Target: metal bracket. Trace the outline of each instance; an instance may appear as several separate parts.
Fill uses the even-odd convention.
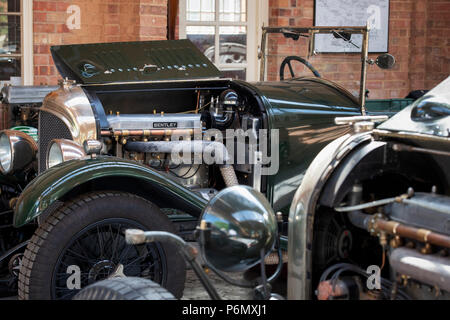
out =
[[[373,130],[375,127],[375,123],[382,122],[388,120],[388,116],[384,115],[376,116],[368,116],[362,115],[364,116],[344,117],[339,117],[335,118],[335,125],[351,125],[353,128],[353,132],[358,133],[365,132]]]
[[[255,151],[253,155],[254,162],[255,162],[253,166],[253,179],[252,184],[254,189],[259,192],[261,191],[261,187],[262,165],[262,158],[263,156],[261,151]]]

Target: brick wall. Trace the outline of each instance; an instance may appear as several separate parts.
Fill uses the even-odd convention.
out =
[[[84,43],[149,40],[166,39],[166,16],[167,0],[56,0],[52,1],[34,0],[33,5],[34,51],[34,81],[35,85],[44,84],[56,84],[59,76],[54,66],[50,51],[50,45]],[[81,10],[81,28],[71,30],[66,26],[66,21],[70,14],[66,12],[69,5],[78,5]]]
[[[428,88],[434,86],[435,84],[449,76],[450,72],[450,1],[446,0],[426,0],[426,15],[428,19],[426,20],[425,55],[425,63],[423,67],[425,75],[425,87]]]
[[[411,90],[422,89],[430,89],[449,75],[450,2],[446,0],[390,0],[389,46],[389,53],[396,57],[397,63],[394,69],[384,71],[375,66],[369,66],[367,83],[371,99],[382,98],[398,98],[405,97]],[[312,63],[324,77],[342,84],[356,94],[359,85],[360,65],[356,56],[349,54],[325,54],[310,58]],[[269,25],[309,26],[313,25],[314,9],[314,0],[269,0]],[[270,79],[277,79],[281,60],[285,55],[297,55],[306,56],[307,40],[300,39],[297,46],[292,46],[292,41],[278,37],[269,48],[269,54],[274,55],[269,58],[268,73]],[[297,68],[297,72],[309,73],[301,68]],[[371,54],[370,58],[375,59],[376,55]]]
[[[34,0],[34,58],[35,84],[56,84],[59,76],[53,64],[49,49],[51,45],[63,44],[166,39],[167,0]],[[368,87],[370,91],[370,98],[393,98],[404,97],[409,91],[417,89],[429,89],[449,75],[450,2],[446,0],[391,0],[389,40],[389,52],[397,58],[397,64],[393,70],[384,71],[375,66],[369,66]],[[310,58],[313,65],[327,78],[339,82],[356,93],[359,85],[360,65],[356,56],[347,54],[328,54]],[[314,0],[269,0],[269,25],[313,26]],[[306,56],[307,40],[301,39],[298,46],[292,46],[288,40],[281,36],[270,43],[269,52],[275,56],[269,58],[268,65],[269,79],[277,79],[281,60],[288,55]],[[80,5],[81,11],[81,30],[69,30],[65,24],[69,15],[66,11],[70,4]],[[369,57],[375,58],[376,54]]]

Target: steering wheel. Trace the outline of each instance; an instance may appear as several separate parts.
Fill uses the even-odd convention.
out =
[[[295,60],[305,65],[315,76],[320,78],[321,76],[319,72],[305,59],[302,58],[298,56],[289,56],[285,58],[281,64],[280,69],[280,80],[283,81],[284,79],[284,70],[286,65],[288,65],[290,73],[293,79],[295,75],[291,64],[291,61]]]

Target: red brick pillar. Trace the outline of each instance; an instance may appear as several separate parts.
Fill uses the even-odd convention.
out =
[[[450,72],[450,2],[447,0],[427,0],[426,34],[425,65],[425,88],[430,89],[449,76]]]

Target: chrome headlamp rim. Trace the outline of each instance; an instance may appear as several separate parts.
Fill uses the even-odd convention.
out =
[[[65,139],[53,139],[49,144],[47,148],[46,157],[46,169],[49,169],[55,166],[64,162],[76,159],[83,159],[86,155],[82,146],[75,142],[71,140]],[[55,156],[52,152],[56,152],[60,158],[52,162]]]
[[[12,165],[13,154],[11,144],[8,136],[2,132],[0,134],[0,171],[4,174],[6,174],[10,172]],[[6,166],[5,162],[9,163]]]
[[[242,272],[261,262],[261,251],[266,256],[273,250],[278,234],[278,228],[274,212],[265,196],[251,187],[243,185],[238,185],[224,189],[208,202],[200,217],[201,224],[206,224],[210,231],[205,242],[203,255],[206,261],[218,270],[225,272]]]
[[[12,130],[8,129],[0,132],[0,172],[3,174],[11,174],[18,170],[24,169],[26,167],[35,159],[37,153],[38,147],[35,140],[30,136],[24,132],[17,130]],[[3,158],[5,155],[9,158],[6,165]],[[7,147],[6,153],[3,155],[3,147]],[[20,157],[16,155],[20,152]]]

